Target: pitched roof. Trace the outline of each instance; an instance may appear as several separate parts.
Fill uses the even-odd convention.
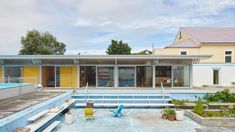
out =
[[[193,42],[191,41],[193,40],[187,39],[183,39],[185,40],[181,40],[166,47],[167,48],[198,48],[201,47],[197,44]]]
[[[235,43],[235,28],[182,28],[179,30],[184,31],[189,34],[192,38],[198,41],[203,44],[204,43]]]

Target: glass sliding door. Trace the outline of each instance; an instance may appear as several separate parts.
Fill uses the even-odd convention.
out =
[[[172,81],[171,76],[172,78],[171,71],[172,67],[170,66],[156,66],[155,69],[155,86],[160,87],[161,85],[161,81],[164,87],[171,87],[171,81],[172,83],[171,79]]]
[[[22,81],[20,79],[22,71],[22,67],[20,66],[16,66],[18,67],[5,67],[5,82],[8,83],[19,83]]]
[[[137,66],[136,69],[136,81],[137,87],[152,87],[153,70],[153,67],[151,66]]]
[[[56,87],[60,87],[60,67],[56,67]]]
[[[87,82],[88,82],[88,86],[91,87],[96,87],[96,66],[80,66],[80,85],[81,87],[85,87]]]
[[[119,74],[119,80],[118,78],[119,83],[119,85],[118,83],[119,87],[135,87],[135,67],[119,67],[118,74],[119,72],[118,76]]]
[[[173,87],[189,87],[190,85],[190,79],[189,75],[190,77],[189,72],[189,66],[174,66],[173,69]]]
[[[97,67],[98,87],[114,87],[114,67]]]

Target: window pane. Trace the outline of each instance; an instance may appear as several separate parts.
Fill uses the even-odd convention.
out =
[[[56,67],[56,87],[60,87],[60,67]]]
[[[135,85],[135,68],[133,67],[119,67],[119,87],[134,87]]]
[[[181,51],[181,55],[187,55],[187,52],[185,51]]]
[[[5,76],[6,80],[5,78],[6,83],[19,83],[20,81],[19,77],[21,77],[21,72],[22,68],[20,67],[5,67]]]
[[[98,72],[97,70],[98,74],[97,72],[98,76],[98,86],[101,87],[113,87],[114,85],[114,71],[113,67],[99,67],[97,68]]]
[[[162,82],[164,86],[169,87],[171,87],[171,66],[156,66],[155,69],[156,70],[155,73],[155,82],[156,86],[161,86],[161,82]]]
[[[173,86],[176,87],[189,87],[189,83],[190,79],[189,78],[189,67],[187,66],[177,66],[173,67]]]
[[[150,66],[137,66],[136,71],[136,79],[137,87],[152,87],[152,77],[153,73],[152,69],[154,69]]]
[[[225,56],[225,62],[227,63],[231,63],[231,56]]]
[[[82,87],[86,86],[87,81],[88,82],[88,86],[91,87],[95,87],[96,85],[96,66],[81,66],[80,69],[80,86]]]
[[[225,51],[226,56],[227,55],[231,55],[232,53],[232,51]]]

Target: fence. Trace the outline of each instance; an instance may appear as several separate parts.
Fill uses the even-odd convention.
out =
[[[24,94],[31,93],[37,91],[38,91],[38,78],[31,77],[33,78],[27,77],[9,77],[5,78],[1,78],[0,81],[0,99],[4,99],[12,97],[19,96]]]

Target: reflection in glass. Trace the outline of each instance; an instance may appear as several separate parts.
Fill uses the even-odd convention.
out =
[[[161,81],[163,84],[163,86],[167,87],[171,87],[171,66],[156,66],[155,69],[156,70],[155,73],[155,82],[156,86],[161,86]]]
[[[88,86],[91,87],[95,87],[96,85],[96,66],[81,66],[80,69],[80,86],[82,87],[86,86],[87,81],[88,82]]]
[[[60,87],[60,67],[56,67],[56,87]]]
[[[97,72],[98,76],[98,87],[113,87],[114,85],[114,71],[113,67],[98,67],[97,70],[98,74]]]
[[[136,79],[137,87],[152,87],[152,76],[153,70],[151,69],[154,69],[150,66],[137,66],[136,69]]]
[[[135,87],[135,68],[133,67],[119,67],[119,87]]]
[[[189,77],[189,66],[177,66],[173,67],[173,87],[189,87],[189,80],[190,82]]]
[[[5,82],[8,83],[20,83],[21,80],[18,78],[21,77],[22,68],[20,67],[5,67]]]

